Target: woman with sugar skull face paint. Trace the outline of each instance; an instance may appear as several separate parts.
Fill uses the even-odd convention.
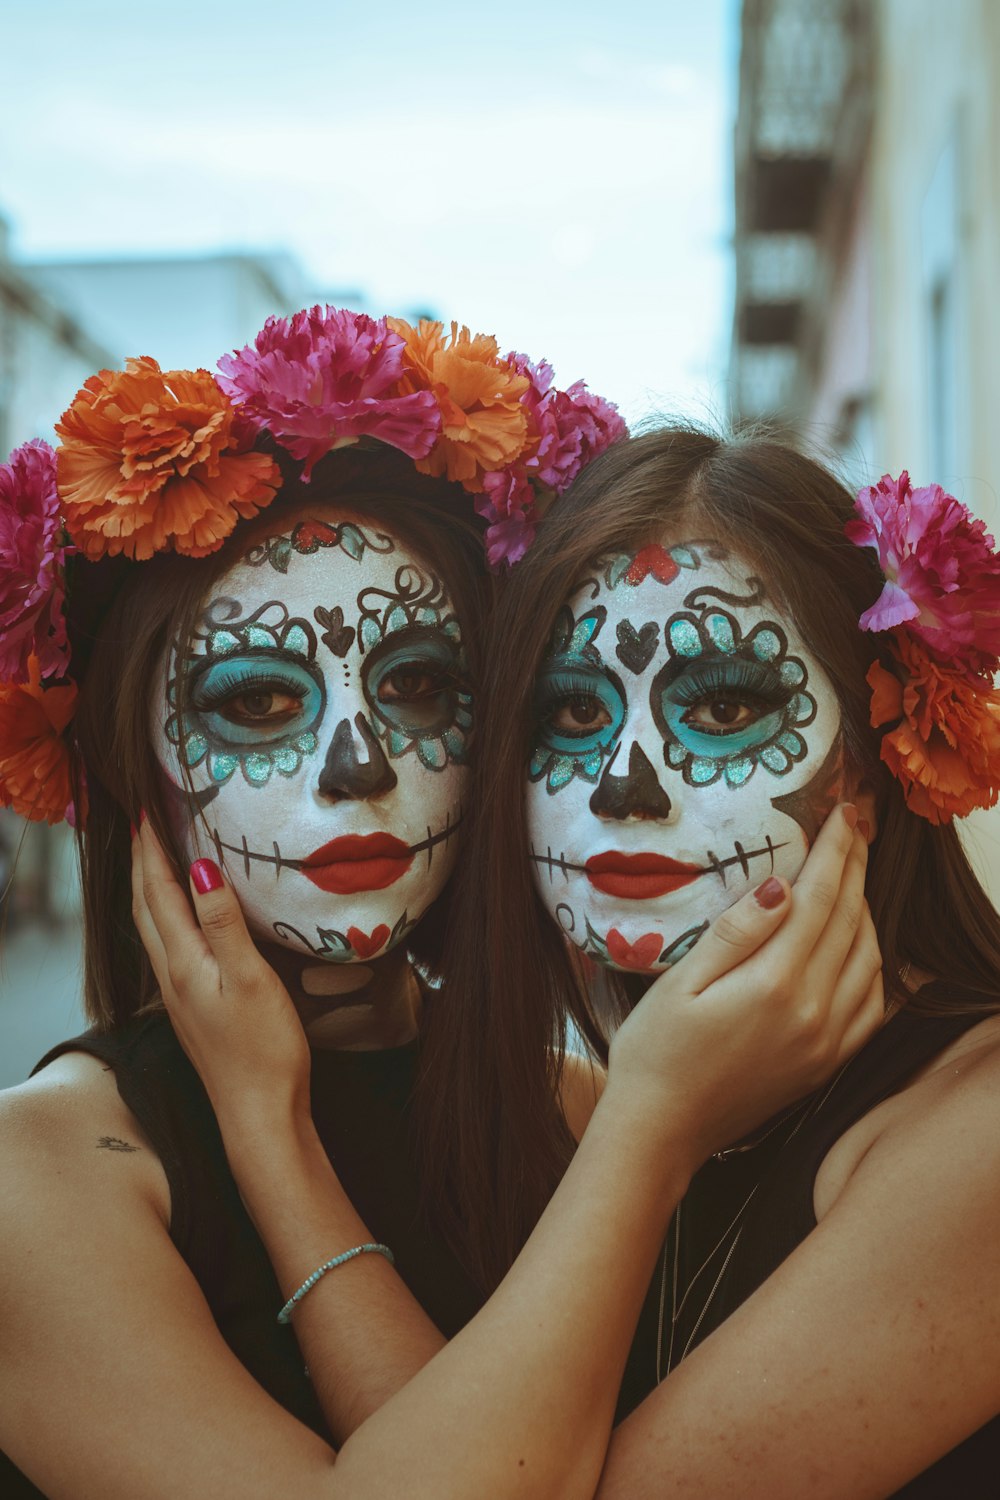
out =
[[[888,1020],[856,1057],[803,1104],[723,1149],[700,1170],[671,1218],[626,1372],[617,1427],[596,1494],[606,1498],[672,1494],[993,1496],[1000,1467],[997,1234],[1000,921],[963,855],[953,819],[995,801],[1000,787],[1000,700],[990,681],[1000,659],[1000,562],[982,525],[936,485],[915,490],[904,473],[852,498],[817,464],[778,443],[669,428],[634,439],[598,459],[552,512],[494,615],[493,639],[502,643],[479,729],[495,753],[475,838],[491,851],[477,896],[509,943],[496,942],[493,1005],[575,1003],[583,1026],[593,1018],[574,949],[590,960],[606,1008],[627,1014],[660,969],[680,977],[699,959],[707,925],[751,887],[797,877],[797,899],[831,825],[830,805],[851,797],[870,850],[865,888],[883,959]],[[820,941],[797,975],[805,994],[817,984]],[[761,950],[778,974],[789,923]],[[520,791],[526,823],[515,828],[505,810]],[[611,1078],[617,1045],[644,1008],[641,1003],[611,1044]]]
[[[88,995],[103,1028],[64,1046],[33,1082],[4,1101],[7,1186],[25,1207],[1,1242],[10,1355],[0,1396],[0,1434],[13,1493],[271,1494],[586,1495],[600,1471],[619,1368],[668,1212],[698,1160],[808,1087],[872,1025],[864,986],[835,997],[819,1046],[814,1018],[772,993],[755,1009],[725,977],[784,921],[788,899],[744,903],[741,953],[706,937],[696,986],[669,1027],[655,1006],[622,1033],[611,1083],[566,1180],[510,1278],[447,1351],[406,1285],[449,1333],[468,1318],[484,1292],[446,1237],[445,1195],[431,1198],[441,1129],[465,1146],[492,1100],[465,1111],[453,1096],[428,1113],[426,1163],[412,1156],[409,1117],[418,1023],[439,1039],[426,1058],[425,1098],[450,1066],[451,951],[415,923],[442,894],[468,805],[469,673],[475,671],[479,575],[447,476],[482,495],[498,548],[516,552],[534,523],[524,496],[546,449],[548,378],[453,331],[450,349],[484,368],[461,422],[440,393],[447,342],[433,327],[405,333],[316,309],[292,332],[324,346],[301,411],[287,393],[255,440],[245,429],[263,399],[253,358],[227,376],[242,398],[230,409],[205,372],[161,374],[149,360],[92,380],[63,419],[58,481],[47,490],[44,450],[18,455],[10,471],[23,512],[34,495],[51,594],[8,629],[4,703],[43,713],[53,733],[26,753],[42,771],[25,784],[23,753],[0,744],[5,799],[54,816],[75,792],[88,908]],[[623,1232],[632,1249],[567,1393],[563,1345]],[[377,393],[329,387],[347,335],[398,366]],[[379,453],[323,460],[339,431],[373,433],[372,410],[428,480]],[[547,1091],[537,1142],[554,1161],[562,1147],[548,1035],[529,1062]],[[152,966],[123,934],[128,812],[149,811],[138,839],[133,908]],[[574,387],[579,467],[615,434],[599,403]],[[182,922],[164,848],[190,869],[204,937],[175,944]],[[69,564],[70,639],[60,633],[62,514],[79,551]],[[209,1104],[155,1001],[170,992],[181,1037],[208,1082]],[[644,1169],[635,1184],[622,1182],[620,1153],[642,1123]],[[841,870],[852,840],[842,819],[822,850],[827,869]],[[88,776],[60,761],[76,690],[75,742]],[[450,980],[429,1001],[406,954]],[[477,1183],[447,1151],[438,1160],[460,1189]],[[272,455],[277,439],[304,467],[283,478]],[[450,941],[471,950],[480,928],[457,919]],[[208,987],[207,1027],[186,1000]],[[122,485],[110,482],[107,450],[117,444]],[[114,1464],[108,1464],[107,1412],[115,1411]],[[257,947],[247,943],[234,893],[241,897]],[[283,338],[280,326],[260,336],[258,355]],[[488,1239],[480,1188],[474,1232]],[[348,1436],[334,1465],[328,1431]],[[487,1075],[511,1084],[483,1047]],[[287,1325],[292,1311],[312,1379]]]

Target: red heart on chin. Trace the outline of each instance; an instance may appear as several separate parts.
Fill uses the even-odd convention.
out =
[[[625,581],[631,585],[639,585],[650,573],[662,584],[667,585],[676,578],[680,570],[678,565],[667,550],[657,544],[651,544],[638,551],[625,574]]]
[[[635,944],[630,944],[617,929],[612,929],[608,932],[606,943],[608,954],[617,965],[624,968],[647,971],[655,965],[659,958],[663,941],[660,935],[656,933],[646,934],[636,940]]]
[[[360,959],[367,959],[373,957],[386,943],[390,935],[390,928],[384,924],[380,924],[368,936],[356,927],[348,928],[346,935],[351,947]]]

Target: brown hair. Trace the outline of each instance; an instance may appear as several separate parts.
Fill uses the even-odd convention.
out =
[[[877,639],[858,630],[858,617],[876,598],[884,581],[873,552],[847,543],[842,530],[853,509],[852,497],[824,467],[782,442],[755,434],[727,441],[694,427],[670,426],[627,440],[597,459],[553,509],[528,556],[513,572],[493,617],[486,691],[477,730],[487,751],[479,767],[478,815],[471,838],[452,955],[453,988],[435,1019],[437,1050],[427,1059],[452,1090],[454,1118],[463,1128],[429,1135],[430,1173],[440,1202],[451,1205],[447,1232],[487,1287],[502,1277],[549,1198],[572,1146],[555,1128],[540,1134],[538,1105],[520,1114],[521,1101],[552,1087],[560,1066],[558,1051],[540,1060],[564,1035],[569,1013],[600,1054],[606,1047],[601,1021],[574,961],[532,887],[523,806],[526,769],[533,738],[533,684],[557,614],[596,557],[637,547],[678,522],[689,523],[751,557],[787,609],[833,684],[842,708],[846,753],[853,771],[876,789],[880,829],[869,860],[868,895],[882,950],[888,989],[903,1000],[898,971],[907,961],[982,995],[982,1009],[995,1009],[1000,967],[1000,919],[972,872],[954,826],[935,827],[907,810],[900,785],[879,759],[879,740],[870,727],[866,672],[878,650]],[[493,1194],[493,1211],[480,1224],[462,1219],[461,1186]],[[628,1004],[617,975],[603,975],[621,1007]],[[979,1006],[966,996],[951,1005]],[[950,1007],[939,994],[934,1008]]]
[[[468,499],[455,485],[418,475],[410,461],[390,450],[351,450],[332,454],[317,467],[308,486],[292,475],[264,514],[238,526],[221,550],[202,560],[165,553],[139,565],[117,558],[96,564],[77,560],[69,585],[69,614],[75,676],[83,678],[75,727],[89,807],[85,825],[77,830],[81,864],[85,936],[84,997],[88,1017],[103,1029],[122,1024],[156,1000],[156,981],[131,919],[130,826],[144,809],[181,877],[184,869],[172,830],[164,780],[150,740],[150,687],[167,644],[189,639],[206,592],[256,538],[278,534],[292,514],[331,505],[388,528],[442,575],[458,614],[472,682],[479,681],[487,585],[481,536]],[[448,887],[414,933],[413,951],[432,972],[442,969],[442,936],[449,897]]]

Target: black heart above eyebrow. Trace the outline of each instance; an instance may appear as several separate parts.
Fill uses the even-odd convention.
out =
[[[657,621],[648,621],[637,631],[629,620],[621,620],[617,626],[618,643],[616,649],[617,656],[626,667],[635,674],[640,674],[649,664],[657,648],[660,632]]]
[[[321,639],[337,657],[344,657],[349,650],[355,638],[355,628],[344,625],[344,615],[341,606],[335,606],[331,611],[318,606],[314,611],[314,618],[324,629]]]

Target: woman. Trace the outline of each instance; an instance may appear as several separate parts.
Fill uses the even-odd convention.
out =
[[[527,559],[514,571],[495,618],[496,669],[479,728],[491,754],[474,838],[492,859],[472,859],[462,895],[487,916],[487,987],[474,1046],[444,993],[434,1019],[453,1039],[452,1076],[482,1093],[502,1017],[518,1006],[583,1005],[565,937],[623,981],[623,1007],[677,951],[693,949],[672,973],[676,983],[700,958],[705,920],[770,868],[786,874],[829,835],[815,833],[830,798],[854,795],[873,853],[866,887],[885,963],[890,1019],[854,1060],[807,1102],[709,1159],[674,1212],[626,1377],[627,1404],[642,1403],[615,1432],[596,1493],[603,1497],[675,1494],[992,1496],[1000,1470],[997,1137],[1000,1064],[998,919],[968,867],[951,818],[996,800],[1000,762],[999,708],[988,677],[1000,654],[998,564],[981,526],[940,490],[885,480],[859,498],[859,509],[822,468],[778,443],[751,439],[729,445],[700,432],[669,428],[619,446],[594,463],[548,517]],[[202,1003],[191,991],[170,1000],[192,1054],[216,1088],[237,1086]],[[491,1160],[477,1136],[451,1152],[438,1140],[442,1180]],[[587,1322],[563,1334],[566,1373],[598,1334]],[[317,1297],[308,1333],[322,1352],[324,1307]],[[526,827],[509,819],[528,773]],[[600,1307],[607,1270],[580,1292]],[[251,1190],[256,1168],[241,1157],[237,1176]],[[469,1229],[466,1253],[489,1253]],[[780,932],[758,957],[780,954]],[[275,1252],[283,1231],[264,1227]]]
[[[0,1443],[14,1462],[6,1486],[54,1495],[307,1494],[538,1494],[593,1488],[614,1406],[602,1380],[585,1377],[569,1404],[551,1377],[562,1358],[558,1336],[536,1347],[541,1315],[562,1326],[579,1311],[574,1282],[615,1250],[611,1226],[636,1226],[635,1260],[607,1304],[611,1361],[621,1364],[669,1203],[702,1155],[808,1086],[872,1024],[873,999],[851,970],[852,933],[826,960],[832,1001],[821,1028],[782,990],[766,1007],[782,1045],[764,1044],[760,1016],[723,977],[788,916],[787,888],[746,904],[741,953],[710,945],[680,994],[698,996],[668,1028],[657,1010],[622,1036],[610,1086],[576,1162],[512,1281],[447,1349],[415,1303],[331,1167],[323,1141],[377,1212],[396,1213],[408,1275],[435,1313],[457,1328],[482,1298],[416,1214],[405,1113],[407,1048],[427,998],[402,943],[432,972],[448,970],[440,948],[409,934],[427,907],[439,906],[465,798],[469,667],[475,668],[479,575],[448,475],[484,496],[490,475],[518,484],[544,451],[547,387],[466,334],[407,331],[320,309],[266,332],[226,370],[234,401],[204,372],[162,372],[148,359],[90,380],[62,421],[58,482],[42,447],[23,450],[3,481],[14,488],[14,563],[31,553],[38,576],[5,581],[2,794],[21,809],[59,815],[74,792],[84,859],[89,1003],[103,1030],[67,1045],[28,1085],[5,1098],[4,1318],[8,1348],[0,1389]],[[216,1120],[163,1019],[150,1010],[157,989],[128,922],[128,819],[145,809],[212,908],[223,859],[245,903],[254,935],[283,971],[316,1050],[345,1046],[362,1068],[316,1072],[329,1115],[317,1131],[308,1108],[308,1050],[298,1029],[274,1057],[276,1088],[260,1088],[304,1150],[283,1158],[262,1197],[296,1233],[269,1266],[224,1161]],[[272,1322],[304,1256],[314,1267],[336,1241],[358,1262],[327,1281],[311,1385],[288,1329]],[[234,1159],[240,1143],[271,1173],[274,1162],[246,1075],[238,1096],[210,1089]],[[819,926],[836,925],[860,882],[843,819],[818,863],[830,889]],[[572,468],[608,437],[595,401],[578,388],[559,411],[563,438],[579,418]],[[617,1148],[648,1110],[648,1168],[641,1189],[618,1182]],[[270,1046],[274,1025],[257,1007],[241,1012],[234,1061]],[[200,966],[147,932],[154,971],[197,979]],[[530,1064],[543,1085],[552,1155],[564,1149],[545,1049]],[[407,464],[378,452],[325,456],[361,431],[403,449]],[[593,1434],[570,1456],[551,1441],[565,1415]],[[61,612],[63,521],[71,532],[68,641]],[[593,1191],[606,1192],[608,1230],[583,1234]],[[232,926],[219,907],[208,929],[224,954]],[[746,1039],[718,1059],[711,1039],[736,1031]],[[531,529],[523,501],[500,540]],[[307,1296],[295,1319],[305,1347],[312,1314]],[[567,1241],[556,1278],[544,1241]],[[349,1435],[334,1466],[326,1431]],[[74,763],[61,736],[74,711]]]

